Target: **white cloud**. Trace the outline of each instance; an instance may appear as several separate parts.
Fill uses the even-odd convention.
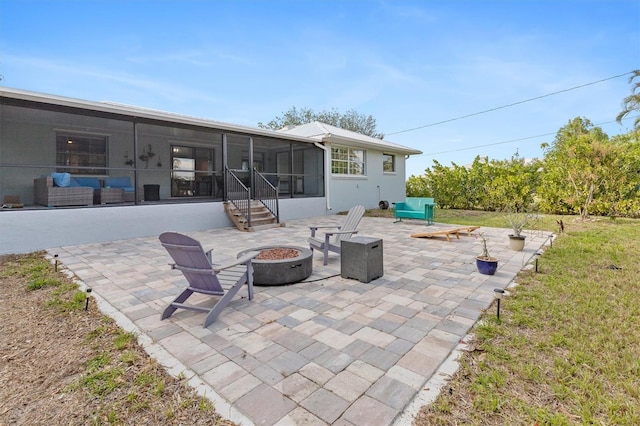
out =
[[[40,57],[17,56],[10,54],[3,54],[4,60],[12,64],[12,67],[28,67],[31,74],[39,74],[49,80],[62,80],[80,82],[92,81],[99,87],[114,85],[122,85],[134,90],[150,93],[154,96],[159,96],[170,101],[196,100],[214,103],[219,103],[223,100],[205,94],[201,91],[188,87],[170,84],[166,82],[147,77],[143,77],[110,68],[102,68],[88,65],[78,66],[82,61],[72,60],[68,58],[64,61],[47,59]],[[96,99],[93,95],[85,97],[91,100],[116,100],[114,99]]]

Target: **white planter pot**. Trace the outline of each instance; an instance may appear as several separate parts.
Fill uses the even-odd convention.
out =
[[[522,251],[524,247],[525,243],[525,236],[517,236],[509,235],[510,242],[510,248],[515,251]]]

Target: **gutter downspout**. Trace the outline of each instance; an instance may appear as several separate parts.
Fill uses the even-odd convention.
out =
[[[331,210],[330,199],[330,192],[329,187],[330,189],[329,180],[330,175],[329,173],[330,169],[329,164],[330,166],[330,152],[327,147],[323,145],[318,142],[314,142],[315,146],[323,150],[325,154],[325,188],[326,208],[329,212]]]

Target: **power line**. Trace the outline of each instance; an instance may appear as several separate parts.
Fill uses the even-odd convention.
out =
[[[548,97],[562,93],[585,87],[618,78],[634,73],[632,72],[627,72],[622,74],[617,75],[603,79],[565,89],[528,99],[497,107],[466,115],[445,120],[429,124],[395,132],[387,133],[387,136],[413,131],[446,123],[467,118],[510,107]]]
[[[554,135],[557,133],[553,132],[551,133],[541,134],[539,135],[510,140],[481,145],[474,146],[465,148],[461,148],[453,150],[443,151],[439,152],[422,154],[423,155],[436,155],[456,152],[470,150],[478,148],[482,148],[486,147],[493,146],[510,143],[531,139],[533,139],[545,136]]]
[[[421,154],[421,156],[430,156],[450,153],[463,151],[505,144],[543,137],[557,134],[557,131],[548,133],[532,136],[515,139],[487,144],[451,150],[432,153]],[[594,126],[599,126],[616,122],[618,120],[613,120],[594,124]],[[639,116],[633,117],[626,117],[622,119],[625,120],[638,117]]]

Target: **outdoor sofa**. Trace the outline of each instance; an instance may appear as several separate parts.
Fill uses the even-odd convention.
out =
[[[34,203],[50,207],[63,206],[78,206],[98,204],[133,202],[135,198],[135,189],[131,185],[129,177],[107,177],[102,180],[96,177],[73,177],[68,173],[52,173],[51,176],[45,176],[34,179]]]
[[[47,176],[34,179],[34,203],[50,207],[63,206],[75,206],[92,205],[94,200],[94,188],[90,187],[74,186],[67,185],[63,186],[55,185],[53,176]]]
[[[82,187],[91,187],[94,191],[93,203],[97,204],[120,203],[124,202],[124,189],[120,188],[108,188],[104,187],[100,179],[96,177],[74,177],[76,184]]]
[[[128,202],[135,202],[135,189],[132,185],[129,176],[123,176],[119,177],[104,177],[104,187],[112,189],[121,189],[123,192],[123,201]]]

